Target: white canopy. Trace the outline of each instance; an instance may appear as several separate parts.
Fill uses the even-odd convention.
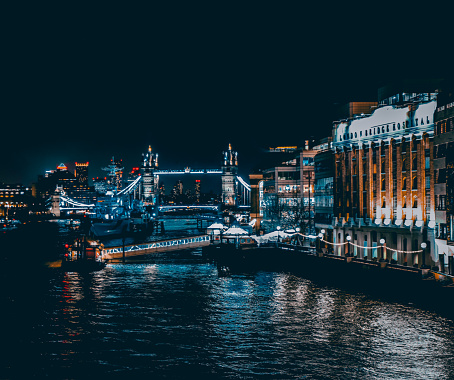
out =
[[[206,228],[208,229],[223,229],[227,228],[227,227],[220,223],[215,223],[211,224],[211,225]]]
[[[249,233],[243,229],[241,228],[236,227],[232,227],[230,228],[224,232],[224,235],[248,235]]]

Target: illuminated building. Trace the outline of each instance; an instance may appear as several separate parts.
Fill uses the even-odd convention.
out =
[[[20,184],[6,184],[0,183],[0,217],[8,217],[15,213],[19,209],[27,207],[31,202],[31,189]]]
[[[351,252],[343,252],[362,258],[367,254],[368,259],[374,258],[411,266],[433,265],[436,260],[433,244],[435,219],[433,185],[433,169],[431,163],[433,156],[434,115],[436,104],[435,85],[431,86],[424,84],[425,92],[414,92],[422,88],[405,82],[399,87],[386,87],[379,90],[379,107],[369,115],[362,115],[335,122],[333,126],[334,176],[334,210],[333,243],[343,243],[350,239]],[[342,246],[336,246],[336,254],[341,254]],[[428,247],[423,251],[420,246],[424,241]],[[382,249],[381,240],[389,249]],[[382,250],[387,255],[381,258]]]
[[[40,175],[38,177],[38,181],[36,185],[37,196],[41,198],[48,199],[57,189],[66,193],[69,194],[74,187],[76,183],[76,178],[73,173],[68,170],[67,166],[62,163],[58,165],[56,170],[50,170],[46,171],[44,176]]]
[[[434,151],[433,155],[434,159],[434,172],[435,184],[434,188],[435,196],[435,220],[436,224],[435,233],[435,241],[439,258],[440,270],[454,275],[454,167],[454,83],[446,81],[441,85],[441,91],[438,96],[437,107],[435,115],[435,124]]]
[[[159,176],[154,174],[154,172],[158,167],[158,154],[152,153],[152,149],[150,145],[146,154],[142,154],[143,159],[142,164],[140,170],[142,177],[140,193],[141,200],[147,205],[154,205],[158,203],[158,198],[159,190],[158,186],[159,182]]]
[[[237,179],[238,169],[238,165],[237,152],[233,151],[231,146],[229,143],[229,149],[223,153],[224,157],[224,161],[222,167],[222,175],[221,179],[222,187],[222,202],[224,206],[233,207],[237,205],[237,197],[238,183]]]
[[[334,202],[334,193],[333,189],[334,177],[333,152],[331,148],[332,138],[328,137],[321,140],[317,146],[312,148],[317,151],[317,153],[314,158],[314,172],[315,176],[314,181],[314,197],[315,203],[314,207],[315,215],[315,226],[318,234],[321,230],[325,230],[325,239],[332,242]]]
[[[120,191],[122,187],[122,177],[123,173],[122,160],[116,160],[112,156],[111,162],[108,166],[101,169],[107,172],[107,178],[106,178],[108,186],[107,185],[108,191]]]
[[[195,199],[196,203],[198,203],[200,202],[201,192],[201,181],[199,180],[195,180]]]
[[[286,147],[270,148],[268,152],[269,156],[260,169],[249,175],[251,186],[251,218],[255,218],[265,229],[273,229],[279,226],[284,229],[300,228],[305,232],[314,231],[314,157],[317,152],[309,147],[309,141],[306,141],[305,147],[301,149],[294,147]]]
[[[88,186],[88,170],[89,162],[83,163],[76,162],[75,165],[75,176],[78,184],[86,186]]]

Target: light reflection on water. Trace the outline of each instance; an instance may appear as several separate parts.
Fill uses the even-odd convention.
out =
[[[208,378],[407,379],[454,379],[454,323],[434,313],[406,306],[371,299],[361,294],[351,294],[338,289],[319,286],[308,280],[288,274],[263,272],[252,275],[237,275],[219,278],[215,267],[208,264],[180,265],[170,264],[108,265],[104,271],[86,274],[51,272],[47,282],[26,291],[32,298],[26,301],[20,292],[1,299],[8,309],[6,343],[12,346],[10,354],[3,357],[1,371],[7,379],[25,371],[30,376],[66,378],[78,378],[97,375],[128,377],[152,374],[159,378],[188,378],[192,375]]]

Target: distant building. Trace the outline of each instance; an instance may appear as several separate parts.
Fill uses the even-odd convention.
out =
[[[196,203],[200,203],[201,191],[201,180],[195,180],[194,188],[195,200]]]
[[[20,209],[26,208],[30,205],[31,201],[32,193],[31,188],[26,187],[20,184],[8,184],[0,183],[0,217],[4,218],[9,217],[13,215]]]

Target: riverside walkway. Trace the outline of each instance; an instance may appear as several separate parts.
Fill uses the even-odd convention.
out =
[[[196,236],[170,239],[138,244],[124,245],[113,247],[104,248],[102,251],[102,255],[103,259],[108,261],[117,260],[130,257],[137,257],[170,251],[184,250],[202,247],[210,245],[210,235],[198,235]]]

